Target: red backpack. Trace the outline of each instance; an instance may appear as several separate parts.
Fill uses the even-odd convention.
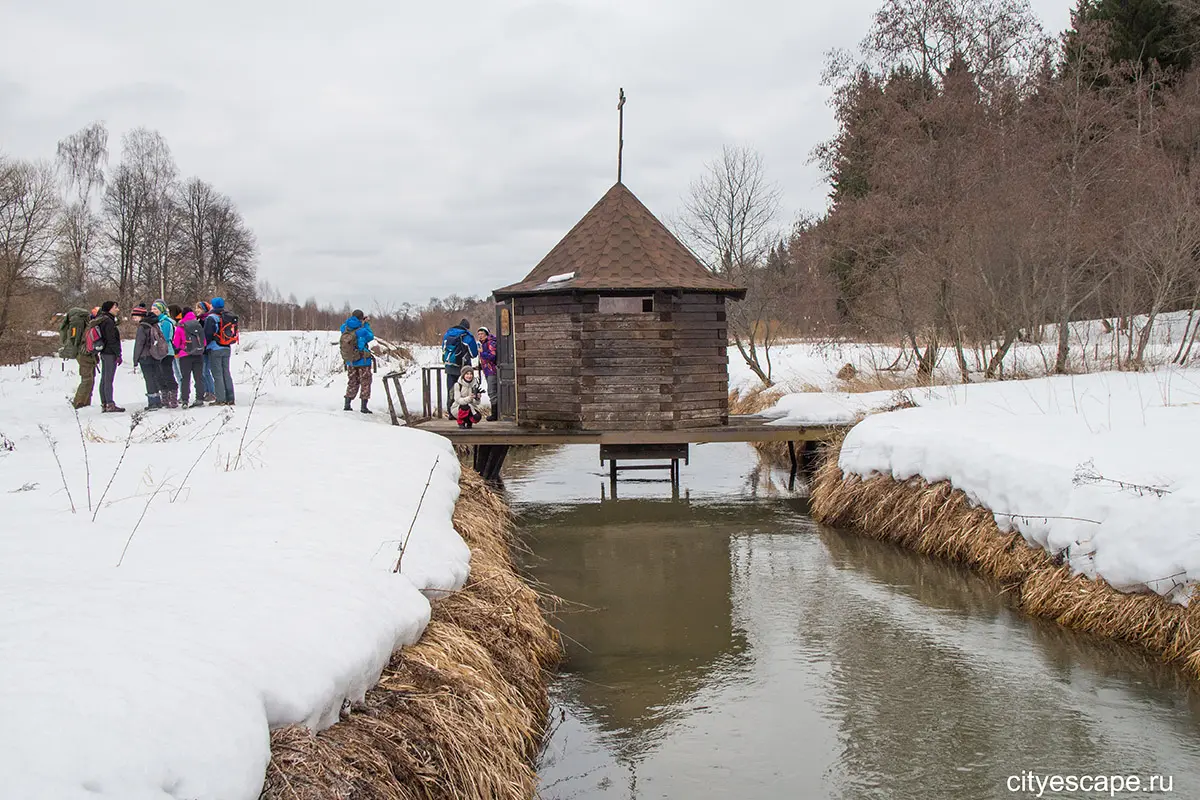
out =
[[[83,347],[84,352],[94,355],[98,355],[103,348],[102,334],[97,320],[94,320],[89,323],[84,336]]]

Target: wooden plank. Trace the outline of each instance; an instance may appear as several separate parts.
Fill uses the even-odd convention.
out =
[[[607,329],[588,332],[584,332],[583,336],[587,341],[596,342],[623,341],[654,340],[674,340],[675,332],[668,328],[658,328],[630,329]]]
[[[580,362],[584,375],[595,375],[600,376],[618,374],[635,374],[627,371],[637,367],[652,368],[658,373],[666,375],[672,366],[671,358],[664,356],[627,356],[600,358],[585,355],[581,358]]]
[[[529,351],[572,351],[577,352],[581,351],[582,343],[578,339],[558,338],[553,337],[534,341],[522,340],[516,341],[516,351],[520,354],[525,354]]]
[[[614,375],[609,377],[599,378],[589,376],[581,377],[579,385],[579,392],[603,393],[639,390],[644,392],[657,393],[669,393],[673,391],[674,382],[668,377]]]
[[[694,292],[690,293],[686,293],[679,298],[680,305],[686,305],[690,304],[699,305],[715,305],[724,303],[724,296],[713,293],[703,293]]]
[[[719,416],[723,412],[721,401],[717,400],[676,400],[673,404],[673,409],[692,413],[707,410],[711,410],[714,416]]]
[[[620,383],[614,382],[606,384],[583,387],[578,387],[574,390],[582,397],[590,397],[595,398],[616,395],[649,398],[656,398],[663,395],[669,398],[673,393],[672,385],[667,383],[657,384]]]
[[[593,354],[600,354],[613,350],[623,349],[632,350],[661,350],[674,353],[676,347],[675,342],[670,339],[664,339],[656,335],[644,338],[632,337],[628,331],[617,337],[600,337],[585,339],[583,345]]]
[[[704,340],[703,344],[709,344],[708,340],[719,340],[723,345],[727,340],[727,330],[723,325],[720,327],[711,327],[681,328],[675,331],[675,338],[684,340],[688,342],[699,340]]]
[[[677,393],[674,395],[677,402],[683,402],[705,400],[719,400],[728,398],[728,393],[720,391],[712,391],[710,392],[695,392]]]
[[[722,394],[727,397],[728,393],[728,382],[704,382],[698,383],[675,384],[672,391],[673,395],[678,399],[685,399],[685,396],[690,397],[691,395],[703,393],[715,393]]]
[[[672,419],[673,411],[648,411],[633,413],[618,411],[602,411],[592,411],[585,415],[585,420],[589,423],[602,423],[607,424],[626,423],[640,421],[667,421]]]
[[[518,393],[518,400],[522,414],[526,407],[537,408],[572,410],[578,411],[581,402],[577,392],[566,391],[562,392],[543,391],[547,387],[538,387],[539,391],[522,391]]]
[[[711,361],[707,363],[688,365],[674,364],[673,374],[678,377],[682,376],[699,375],[717,375],[728,376],[728,365],[724,362]]]
[[[639,413],[643,411],[654,411],[669,410],[674,401],[670,395],[656,394],[649,395],[636,393],[615,393],[607,395],[585,395],[581,397],[581,412],[586,414],[590,411],[598,410],[607,411],[618,411],[627,410],[631,413]]]
[[[543,421],[578,421],[581,415],[576,411],[565,411],[541,409],[528,409],[523,407],[519,409],[519,415],[521,420],[527,420],[536,422]]]
[[[719,364],[728,364],[728,358],[727,353],[721,351],[719,355],[711,352],[703,354],[697,354],[693,352],[688,352],[687,355],[678,355],[674,357],[674,364],[678,366],[689,366]]]
[[[533,376],[552,378],[559,380],[566,378],[579,377],[582,368],[578,365],[564,362],[556,363],[544,362],[540,360],[518,358],[516,365],[521,375],[520,383],[526,383],[528,377]]]
[[[649,330],[673,330],[675,323],[646,314],[647,318],[637,319],[629,318],[623,315],[601,315],[599,316],[586,316],[582,322],[582,330],[586,333],[614,331]]]
[[[580,368],[581,385],[597,385],[609,380],[649,382],[674,382],[671,373],[672,368],[668,360],[656,365],[629,364],[596,366],[584,366]],[[634,359],[639,363],[644,359]]]
[[[704,311],[696,311],[689,308],[665,313],[676,325],[683,324],[691,325],[702,324],[708,324],[726,321],[727,315],[725,311],[708,309]]]
[[[580,414],[583,419],[594,420],[615,418],[624,419],[640,419],[645,418],[649,415],[656,419],[662,414],[670,414],[673,410],[673,404],[669,402],[657,403],[648,403],[635,398],[625,402],[586,402],[581,407]],[[609,417],[605,415],[618,415],[615,417]]]

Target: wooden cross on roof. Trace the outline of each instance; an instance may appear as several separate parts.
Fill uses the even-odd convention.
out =
[[[619,113],[619,134],[618,157],[618,168],[617,183],[621,183],[622,177],[623,130],[623,109],[625,102],[625,95],[622,87],[619,90],[619,100],[617,105],[617,109]]]

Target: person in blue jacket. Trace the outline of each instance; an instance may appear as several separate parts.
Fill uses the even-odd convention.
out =
[[[443,354],[443,363],[445,368],[447,385],[447,405],[454,394],[454,386],[458,382],[463,367],[472,364],[472,360],[479,356],[478,342],[472,334],[469,321],[464,317],[458,325],[450,328],[444,335],[442,340]],[[456,419],[451,409],[447,418]]]
[[[371,393],[373,359],[368,345],[376,338],[362,310],[354,310],[352,314],[339,329],[342,335],[340,342],[342,356],[347,368],[348,376],[344,410],[352,411],[351,402],[358,395],[361,399],[361,412],[367,414],[374,413],[369,410],[368,405]]]
[[[230,368],[231,346],[218,342],[218,332],[221,328],[226,310],[224,299],[220,297],[213,297],[210,303],[210,313],[203,319],[204,331],[207,343],[206,352],[211,367],[214,384],[215,405],[235,406],[234,386]]]

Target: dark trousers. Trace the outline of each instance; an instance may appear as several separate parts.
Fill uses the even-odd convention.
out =
[[[203,372],[203,355],[187,355],[178,359],[181,372],[180,390],[182,403],[188,403],[191,395],[191,385],[194,379],[196,390],[196,399],[199,401],[203,400],[204,393]]]
[[[90,405],[93,393],[97,368],[97,359],[95,355],[85,353],[78,356],[77,360],[80,374],[80,383],[74,398],[74,407],[79,408]]]
[[[234,387],[230,368],[231,348],[219,348],[208,352],[209,363],[211,367],[216,399],[217,403],[234,402]]]
[[[102,403],[108,405],[114,405],[113,387],[117,365],[118,356],[114,355],[102,354],[100,357],[101,375],[100,388],[100,395]]]
[[[499,416],[500,404],[498,382],[498,374],[486,375],[487,392],[491,408],[489,417],[496,420]]]
[[[457,366],[447,365],[445,369],[447,390],[446,399],[446,406],[449,414],[450,412],[450,407],[454,393],[454,386],[458,381],[461,375],[461,367]]]
[[[146,388],[146,392],[147,396],[157,395],[161,391],[160,378],[160,366],[159,361],[151,358],[143,358],[138,364],[143,376]]]
[[[167,356],[159,361],[159,375],[160,391],[173,392],[178,391],[178,384],[175,373],[175,360],[174,356]]]

